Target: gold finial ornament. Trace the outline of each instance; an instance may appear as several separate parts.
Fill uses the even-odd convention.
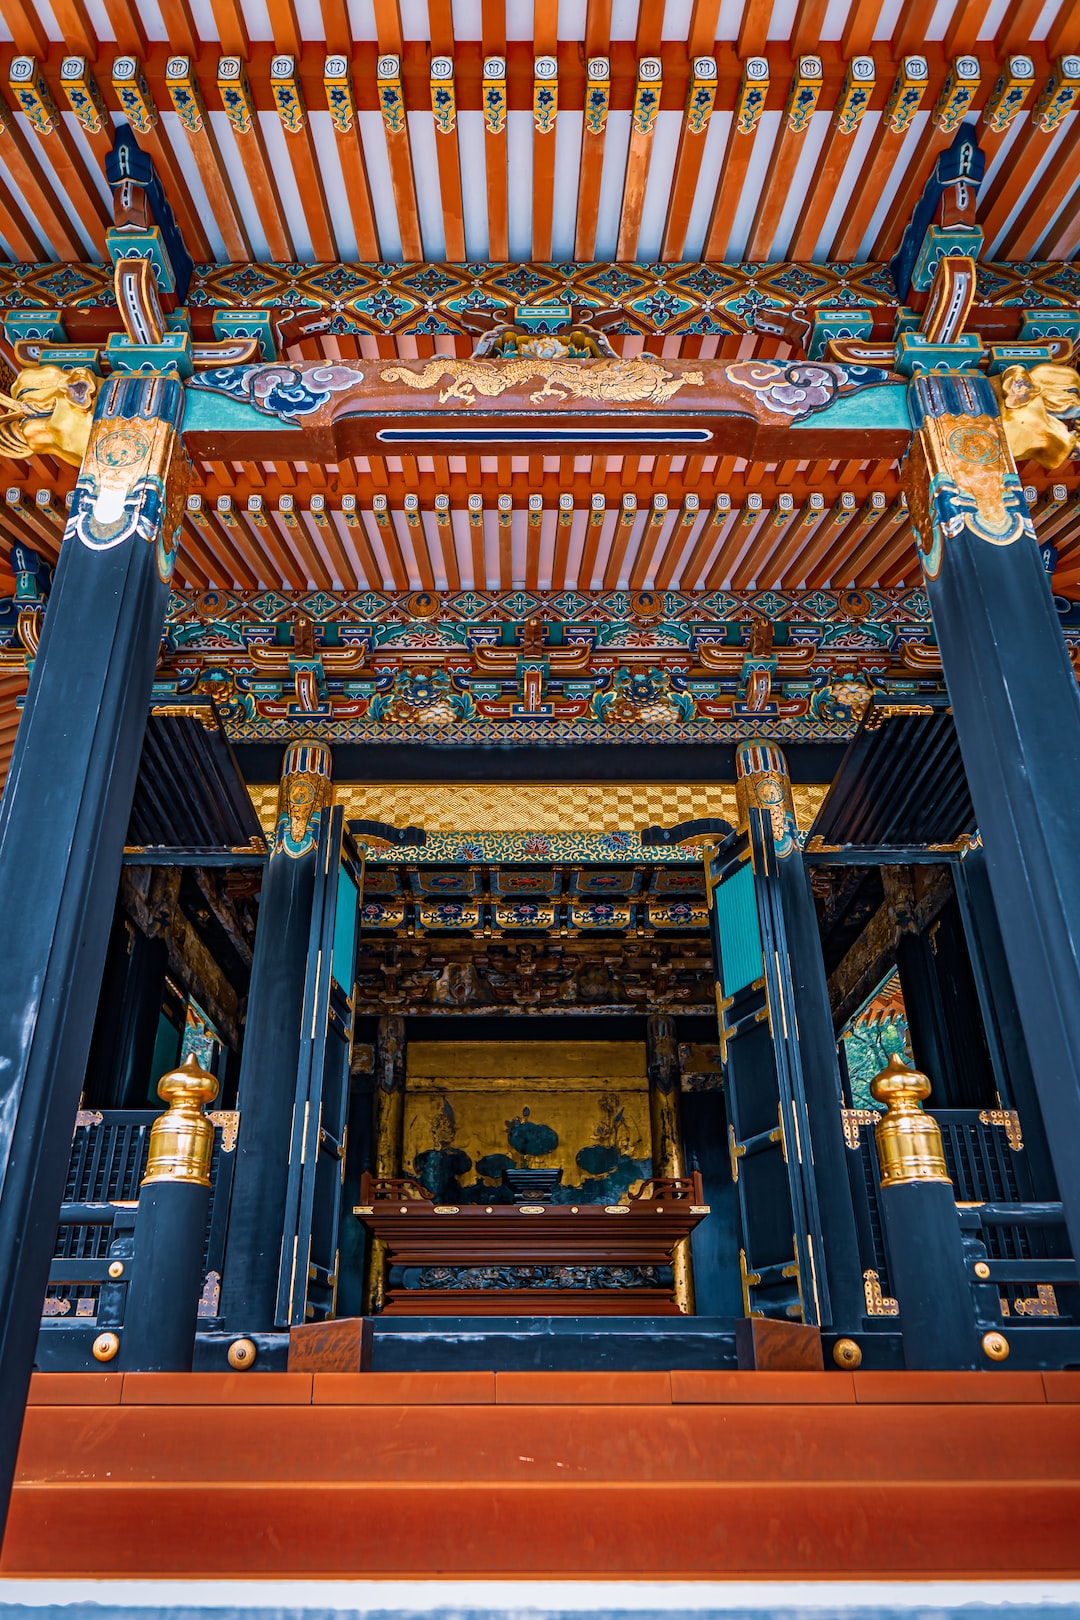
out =
[[[886,1112],[875,1124],[875,1137],[883,1187],[915,1182],[940,1182],[952,1185],[945,1162],[940,1129],[935,1120],[922,1109],[922,1102],[931,1092],[931,1083],[925,1074],[907,1067],[897,1054],[892,1054],[887,1065],[870,1084],[871,1097],[886,1106]]]
[[[981,1341],[983,1350],[989,1359],[999,1362],[1006,1360],[1010,1353],[1010,1346],[1008,1341],[1002,1333],[993,1330],[985,1333]]]
[[[95,1360],[102,1362],[107,1362],[115,1359],[120,1347],[120,1341],[118,1335],[112,1332],[103,1332],[94,1339],[92,1346],[92,1354]]]
[[[180,1182],[209,1187],[214,1128],[204,1111],[205,1105],[215,1099],[219,1090],[217,1079],[201,1067],[195,1054],[191,1052],[180,1067],[165,1074],[158,1083],[158,1095],[169,1104],[168,1111],[155,1121],[151,1129],[147,1167],[141,1186],[162,1182]]]
[[[860,1366],[863,1358],[861,1349],[855,1341],[849,1338],[840,1338],[834,1345],[832,1351],[832,1358],[836,1366],[845,1370],[854,1370]]]
[[[227,1354],[228,1363],[232,1369],[240,1371],[249,1370],[255,1362],[257,1351],[255,1343],[249,1338],[244,1337],[236,1340],[230,1344]]]

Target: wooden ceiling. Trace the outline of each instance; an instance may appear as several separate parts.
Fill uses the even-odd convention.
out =
[[[956,113],[977,118],[989,166],[980,211],[991,257],[1071,257],[1080,240],[1075,158],[1080,137],[1070,105],[1032,120],[1056,59],[1080,49],[1080,9],[1067,0],[528,0],[0,0],[8,53],[36,57],[44,109],[32,122],[9,106],[0,144],[6,178],[0,196],[0,235],[15,259],[104,257],[109,208],[101,172],[113,120],[125,112],[158,165],[193,257],[223,261],[844,260],[889,258]],[[851,61],[871,58],[866,101],[849,96]],[[899,79],[907,86],[902,115],[884,116]],[[699,58],[715,59],[715,81],[694,70]],[[1003,109],[1001,76],[1020,87]],[[1016,75],[1015,55],[1030,58],[1031,78]],[[232,77],[219,64],[233,54],[243,62]],[[484,69],[494,58],[506,64],[502,80]],[[975,58],[957,86],[956,60]],[[326,74],[327,55],[339,56],[339,72]]]
[[[205,263],[434,262],[794,261],[877,265],[892,253],[932,167],[962,116],[976,121],[988,166],[978,208],[987,259],[1072,259],[1080,242],[1080,65],[1061,60],[1080,48],[1080,7],[1072,0],[264,0],[0,0],[0,244],[10,261],[102,262],[111,210],[102,167],[114,124],[126,116],[157,165],[190,251]],[[747,462],[730,456],[358,457],[338,466],[266,461],[197,464],[177,578],[191,586],[353,589],[533,588],[890,585],[917,577],[914,545],[893,462]],[[10,464],[0,535],[56,558],[72,470],[44,460]],[[1038,533],[1059,548],[1058,589],[1080,590],[1080,483],[1071,466],[1054,478],[1023,468]],[[304,358],[462,353],[464,336],[323,334],[288,351]],[[752,334],[674,335],[616,335],[620,353],[787,355],[778,338]],[[34,57],[33,73],[9,73],[17,55]],[[0,710],[17,675],[1,672]]]

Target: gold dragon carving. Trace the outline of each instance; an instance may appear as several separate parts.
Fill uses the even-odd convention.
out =
[[[548,399],[588,399],[606,402],[666,404],[684,386],[703,387],[705,375],[698,371],[675,376],[654,358],[644,355],[631,359],[602,359],[598,361],[545,361],[521,358],[509,360],[463,360],[435,358],[416,371],[402,365],[383,366],[381,373],[382,382],[400,382],[413,389],[432,389],[446,376],[452,381],[438,393],[440,404],[455,400],[471,406],[478,395],[496,397],[531,380],[541,378],[543,386],[529,394],[530,402],[537,405]]]
[[[10,385],[10,392],[0,392],[0,456],[20,459],[33,455],[52,455],[75,467],[80,467],[87,447],[100,378],[84,366],[66,370],[50,364],[23,368]]]

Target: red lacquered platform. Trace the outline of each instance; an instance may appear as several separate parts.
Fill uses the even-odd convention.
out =
[[[791,1373],[769,1372],[260,1374],[36,1375],[0,1570],[4,1575],[385,1577],[868,1578],[1077,1577],[1080,1567],[1080,1373]]]

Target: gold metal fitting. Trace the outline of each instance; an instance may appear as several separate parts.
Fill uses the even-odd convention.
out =
[[[985,1261],[978,1261],[973,1264],[974,1275],[981,1280],[988,1280],[991,1274],[989,1264]]]
[[[926,1075],[905,1065],[898,1055],[892,1054],[887,1065],[870,1084],[870,1092],[875,1100],[886,1105],[886,1112],[875,1124],[875,1137],[883,1187],[914,1182],[939,1182],[951,1185],[944,1156],[940,1129],[934,1119],[923,1111],[922,1102],[931,1092],[931,1084]]]
[[[240,1338],[230,1344],[227,1354],[228,1363],[232,1369],[242,1371],[250,1369],[255,1362],[257,1351],[255,1343],[250,1338]]]
[[[125,1268],[124,1263],[120,1260],[114,1260],[108,1267],[108,1276],[114,1280],[123,1276]]]
[[[115,1358],[120,1348],[120,1341],[118,1335],[113,1332],[103,1332],[96,1337],[92,1345],[92,1355],[98,1362],[108,1362]]]
[[[832,1357],[836,1366],[843,1369],[852,1370],[860,1366],[863,1358],[861,1349],[855,1341],[849,1338],[840,1338],[833,1346]]]
[[[180,1067],[165,1074],[158,1083],[158,1095],[169,1104],[168,1111],[155,1121],[151,1129],[147,1166],[141,1185],[145,1186],[160,1182],[180,1182],[210,1187],[210,1167],[214,1136],[213,1125],[204,1113],[205,1105],[217,1098],[218,1080],[201,1067],[195,1054],[191,1053]]]
[[[988,1331],[982,1338],[982,1348],[989,1359],[1000,1362],[1006,1360],[1010,1353],[1010,1345],[1004,1335],[997,1331]]]

